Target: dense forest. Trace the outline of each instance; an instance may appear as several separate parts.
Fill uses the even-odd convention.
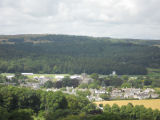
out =
[[[39,120],[160,120],[160,111],[158,110],[153,110],[150,108],[146,108],[142,105],[138,105],[134,106],[130,103],[126,105],[119,107],[119,106],[115,104],[112,106],[106,105],[104,106],[100,104],[100,107],[103,107],[104,109],[103,111],[97,107],[96,106],[96,105],[88,101],[88,99],[84,97],[65,94],[60,91],[54,92],[48,92],[40,90],[34,90],[27,88],[21,88],[10,86],[0,86],[0,120],[33,120],[33,118]]]
[[[113,71],[115,71],[120,75],[125,74],[134,75],[138,75],[147,74],[147,68],[160,68],[160,49],[158,46],[160,43],[159,41],[146,40],[120,39],[105,38],[101,38],[82,36],[55,35],[17,35],[13,36],[0,36],[0,72],[3,73],[5,72],[9,73],[22,72],[45,73],[66,73],[73,74],[77,73],[77,74],[85,72],[89,74],[94,73],[105,74],[109,74]]]

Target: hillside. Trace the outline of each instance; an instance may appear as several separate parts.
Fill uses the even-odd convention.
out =
[[[160,41],[152,40],[146,40],[126,39],[104,38],[81,36],[57,35],[47,35],[0,35],[0,72],[6,72],[10,73],[21,72],[47,73],[71,73],[69,74],[77,73],[81,73],[85,72],[89,74],[92,73],[106,74],[110,74],[114,70],[119,74],[126,74],[135,75],[147,74],[147,68],[160,68],[160,51],[159,44],[160,46]]]

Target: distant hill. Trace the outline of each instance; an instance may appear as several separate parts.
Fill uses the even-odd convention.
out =
[[[119,39],[106,37],[91,37],[85,36],[63,35],[52,35],[40,34],[34,35],[0,35],[0,72],[7,72],[11,73],[16,72],[23,72],[46,73],[68,73],[72,74],[77,73],[81,73],[85,72],[91,74],[89,73],[109,74],[113,71],[115,71],[119,74],[127,74],[134,75],[147,74],[147,68],[160,68],[160,41],[156,40],[148,40],[126,39]]]

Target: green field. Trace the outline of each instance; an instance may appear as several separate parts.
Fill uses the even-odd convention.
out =
[[[53,78],[57,75],[67,76],[71,76],[68,74],[34,74],[32,75],[25,75],[29,78],[33,78],[37,76],[38,77],[42,76],[46,77]],[[1,73],[1,75],[5,76],[14,75],[14,73]]]
[[[153,76],[159,76],[160,74],[160,69],[147,68],[148,74],[148,75]]]

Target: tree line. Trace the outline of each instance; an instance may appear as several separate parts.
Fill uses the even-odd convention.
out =
[[[156,68],[160,68],[160,50],[158,47],[154,47],[147,44],[132,43],[127,41],[121,41],[113,42],[112,40],[103,38],[96,38],[79,36],[47,35],[46,36],[25,38],[23,37],[12,38],[12,37],[7,40],[15,44],[0,44],[0,72],[6,72],[10,73],[21,72],[47,73],[62,73],[77,74],[85,72],[89,74],[93,73],[106,74],[110,74],[114,69],[119,75],[123,74],[136,75],[147,74],[147,67]],[[38,43],[34,44],[34,41],[39,42],[37,41],[51,41],[48,43]],[[25,42],[26,38],[33,42]]]
[[[160,120],[160,111],[158,110],[153,110],[150,108],[146,108],[142,105],[138,105],[134,106],[133,105],[129,103],[128,105],[119,107],[119,106],[115,104],[113,106],[105,105],[104,108],[102,104],[98,105],[104,109],[102,110],[96,107],[96,105],[90,102],[84,97],[65,94],[60,91],[54,92],[48,92],[40,90],[34,90],[26,88],[22,88],[10,86],[0,86],[0,119],[3,120],[33,120],[33,116],[34,117],[38,119],[51,120]]]
[[[78,114],[81,112],[88,112],[88,113],[93,110],[96,110],[96,106],[90,102],[84,97],[65,94],[64,95],[61,91],[53,92],[48,92],[40,90],[34,90],[27,88],[21,88],[10,86],[0,86],[0,119],[3,120],[33,120],[32,116],[40,116],[44,118],[46,118],[46,120],[54,120],[59,118],[62,117],[62,118],[68,115],[73,114]]]

